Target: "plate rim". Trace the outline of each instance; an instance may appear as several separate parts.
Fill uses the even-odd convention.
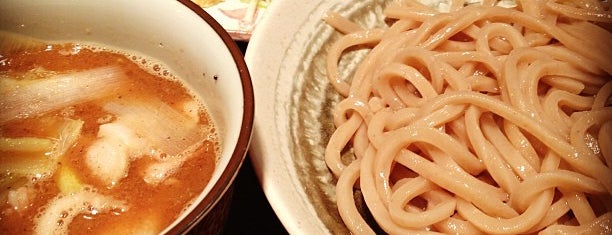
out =
[[[274,212],[285,228],[291,234],[331,234],[325,223],[318,216],[316,211],[307,199],[305,190],[298,178],[295,170],[289,168],[289,151],[287,140],[278,139],[270,140],[268,135],[264,136],[265,132],[277,131],[283,127],[274,123],[277,112],[277,92],[291,93],[291,84],[279,83],[276,76],[282,67],[287,66],[279,62],[284,58],[295,37],[303,28],[307,20],[316,17],[321,18],[330,7],[340,2],[340,0],[312,0],[308,1],[292,0],[273,0],[265,15],[254,30],[245,54],[245,60],[250,71],[254,86],[256,103],[255,112],[255,125],[249,152],[250,159],[263,191]],[[286,107],[281,107],[281,112],[288,112]]]

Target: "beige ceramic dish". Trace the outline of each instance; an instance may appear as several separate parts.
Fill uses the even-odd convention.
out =
[[[334,105],[339,99],[325,76],[325,67],[324,63],[327,49],[339,35],[321,19],[330,11],[335,11],[357,22],[364,27],[369,28],[383,25],[382,10],[387,1],[381,0],[357,0],[353,1],[331,0],[315,0],[311,1],[291,0],[276,0],[271,3],[266,14],[255,30],[249,44],[245,58],[250,69],[254,84],[255,95],[257,102],[254,136],[250,154],[253,164],[266,196],[277,215],[290,234],[345,234],[349,233],[339,216],[335,201],[335,180],[329,171],[323,159],[325,147],[334,127],[331,114]],[[365,53],[356,53],[351,60],[343,61],[344,71],[352,71]]]

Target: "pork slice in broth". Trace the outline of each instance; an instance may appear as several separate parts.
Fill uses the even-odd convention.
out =
[[[107,123],[99,126],[98,137],[88,149],[85,157],[85,161],[88,167],[94,175],[104,182],[108,186],[115,186],[122,178],[126,177],[129,169],[129,164],[131,160],[143,154],[145,146],[144,140],[136,135],[133,130],[119,123]]]
[[[105,105],[104,109],[117,116],[117,122],[129,127],[138,136],[142,136],[146,145],[148,150],[140,152],[155,158],[157,162],[148,167],[144,174],[144,181],[150,184],[159,184],[175,172],[202,144],[205,139],[204,135],[203,126],[198,124],[198,115],[194,115],[193,112],[189,112],[176,109],[156,98],[151,97],[146,100],[126,99],[121,102],[112,102]],[[193,103],[187,102],[183,108],[193,110]],[[120,159],[126,159],[124,156]]]
[[[61,195],[54,198],[51,202],[47,204],[46,208],[39,213],[35,220],[35,234],[68,234],[68,228],[73,219],[80,214],[89,214],[93,215],[101,213],[113,212],[118,213],[124,212],[129,209],[125,202],[113,198],[109,196],[104,195],[91,191],[83,190],[67,195]]]

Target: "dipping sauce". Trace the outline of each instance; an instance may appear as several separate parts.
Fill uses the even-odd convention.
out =
[[[193,201],[202,191],[214,171],[220,144],[214,125],[203,104],[176,78],[161,65],[141,56],[109,49],[99,45],[65,44],[19,45],[14,48],[0,48],[0,234],[72,233],[109,234],[159,233],[172,223]]]

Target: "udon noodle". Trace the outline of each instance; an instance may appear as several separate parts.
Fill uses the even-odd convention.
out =
[[[372,234],[381,229],[391,234],[438,233],[473,234],[543,234],[612,233],[612,80],[612,43],[610,1],[588,0],[528,0],[512,2],[484,1],[474,4],[469,1],[453,1],[434,8],[415,1],[393,1],[384,11],[388,27],[366,29],[336,13],[330,13],[324,20],[343,34],[329,49],[327,68],[330,82],[343,99],[338,103],[334,112],[335,131],[330,138],[325,157],[329,169],[337,178],[336,193],[338,210],[346,226],[355,234]],[[367,55],[350,77],[341,77],[339,62],[352,50],[369,49]],[[363,214],[355,204],[354,193],[358,189],[361,193],[368,210]],[[375,220],[376,226],[367,223],[369,216]]]

